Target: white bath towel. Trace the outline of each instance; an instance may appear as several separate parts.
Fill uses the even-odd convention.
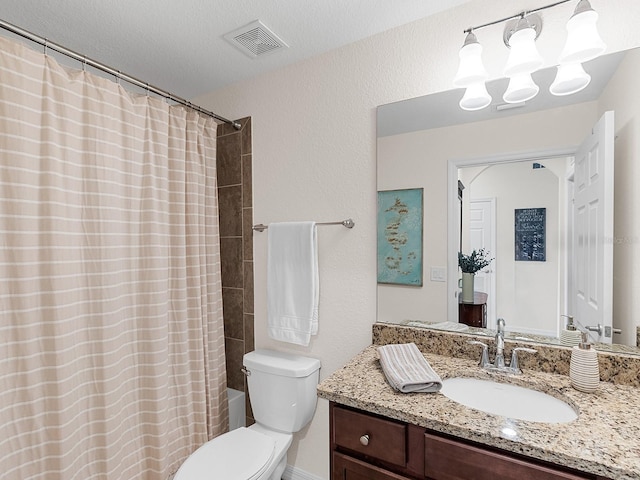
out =
[[[317,241],[316,226],[315,222],[270,223],[268,231],[267,280],[267,302],[268,336],[277,340],[307,346],[310,342],[310,336],[318,333],[318,310],[319,288]]]
[[[424,392],[430,393],[439,391],[442,386],[442,381],[439,376],[432,368],[414,343],[403,344],[385,345],[377,348],[381,366],[386,377],[390,385],[395,389],[403,393]]]

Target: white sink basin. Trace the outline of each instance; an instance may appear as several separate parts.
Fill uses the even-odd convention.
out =
[[[577,419],[577,413],[572,407],[563,401],[552,396],[538,391],[514,385],[479,379],[457,377],[444,380],[440,392],[452,400],[463,405],[488,413],[521,420],[549,423],[565,423]]]

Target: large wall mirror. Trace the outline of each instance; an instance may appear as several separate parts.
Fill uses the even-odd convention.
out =
[[[504,318],[512,335],[555,344],[569,314],[581,325],[601,328],[590,332],[592,340],[603,344],[614,343],[613,349],[638,353],[639,326],[636,297],[640,289],[640,227],[640,197],[637,186],[640,179],[640,125],[636,113],[640,112],[640,89],[636,88],[640,67],[640,49],[606,55],[583,65],[593,79],[586,89],[574,95],[555,97],[547,93],[556,71],[555,67],[534,73],[541,92],[525,105],[506,105],[499,101],[508,81],[503,79],[489,82],[488,89],[494,99],[490,108],[470,113],[457,107],[463,90],[448,91],[378,107],[377,184],[379,193],[423,189],[423,216],[421,261],[422,279],[406,285],[400,282],[378,282],[378,321],[463,331],[472,323],[460,323],[458,251],[468,253],[475,248],[485,247],[494,261],[476,276],[477,290],[485,293],[480,304],[488,334],[499,317]],[[583,228],[576,202],[584,151],[594,150],[588,143],[600,129],[610,136],[611,169],[609,207],[591,210],[593,218],[609,215],[610,226],[601,233],[591,232],[584,237],[575,234]],[[518,245],[525,237],[519,232],[517,214],[536,213],[544,255],[524,255]],[[578,301],[587,281],[590,293],[585,303],[597,306],[602,320],[594,320]],[[597,237],[600,250],[582,248],[588,236]],[[594,159],[605,161],[597,155],[588,158],[585,170],[595,172]],[[385,236],[378,234],[379,242],[385,242]]]

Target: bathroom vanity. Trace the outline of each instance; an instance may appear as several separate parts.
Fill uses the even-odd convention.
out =
[[[529,369],[523,364],[524,375],[516,376],[490,373],[479,368],[476,360],[432,353],[423,345],[425,333],[418,330],[412,339],[410,328],[404,328],[395,343],[415,340],[434,370],[443,378],[468,377],[515,384],[542,391],[566,402],[578,412],[578,418],[572,422],[555,424],[516,420],[471,409],[451,400],[440,393],[398,393],[388,385],[379,364],[375,345],[368,347],[318,386],[318,395],[330,401],[331,480],[472,479],[552,479],[632,480],[640,478],[640,446],[638,440],[640,429],[640,389],[636,386],[602,382],[595,394],[580,393],[571,387],[568,376]],[[374,342],[382,337],[374,335]],[[459,341],[467,343],[468,337]]]
[[[348,408],[332,402],[330,406],[330,429],[332,464],[331,480],[355,480],[363,478],[372,480],[413,479],[429,479],[433,480],[464,479],[484,480],[507,479],[516,480],[542,478],[549,480],[590,480],[606,478],[531,460],[527,457],[489,448],[481,444],[462,441],[454,437],[443,435],[436,431],[379,416],[360,410]]]

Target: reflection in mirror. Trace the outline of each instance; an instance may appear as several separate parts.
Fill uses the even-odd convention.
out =
[[[556,319],[560,312],[566,312],[566,302],[562,293],[565,289],[566,249],[560,248],[567,225],[561,189],[571,164],[569,156],[535,161],[510,162],[492,165],[471,166],[458,169],[458,176],[465,187],[462,200],[461,232],[463,252],[470,252],[474,249],[485,248],[496,259],[485,269],[476,274],[475,289],[487,293],[486,309],[487,327],[494,330],[497,316],[510,319],[509,328],[523,333],[552,336],[558,336]],[[515,210],[535,209],[538,216],[543,215],[544,229],[542,241],[538,242],[537,252],[528,252],[526,248],[519,249],[527,260],[517,259],[513,252],[519,246],[514,237]],[[525,224],[533,230],[536,225],[535,221]],[[536,248],[536,244],[529,242],[528,248]],[[528,242],[526,236],[519,241]]]
[[[466,254],[478,246],[486,246],[497,258],[477,282],[487,295],[486,310],[487,327],[491,329],[497,317],[505,318],[512,335],[555,343],[565,321],[564,315],[574,315],[579,323],[584,314],[577,315],[571,292],[575,288],[574,269],[578,264],[595,265],[593,257],[578,263],[570,250],[572,173],[575,151],[606,111],[615,111],[615,170],[614,233],[603,239],[613,250],[613,265],[607,277],[613,278],[613,307],[608,316],[610,326],[623,332],[610,335],[614,343],[636,347],[639,327],[635,297],[640,285],[634,273],[640,271],[639,227],[640,201],[634,193],[639,175],[637,168],[640,127],[634,113],[640,110],[640,95],[635,86],[640,70],[640,51],[631,50],[608,55],[585,64],[585,69],[593,77],[592,84],[578,95],[563,97],[544,96],[555,74],[555,68],[536,72],[541,94],[521,108],[496,109],[495,105],[480,112],[464,112],[457,107],[462,90],[454,90],[378,107],[378,190],[424,188],[424,287],[378,285],[378,321],[392,323],[416,322],[446,329],[463,330],[467,325],[459,323],[457,251],[462,247]],[[515,261],[515,211],[531,208],[545,209],[545,262]],[[480,212],[493,213],[495,223],[483,243],[477,237],[477,226],[469,223]],[[489,83],[488,88],[501,91],[505,79]],[[458,200],[458,180],[463,184],[462,199]],[[607,342],[605,338],[592,332],[592,339]]]

